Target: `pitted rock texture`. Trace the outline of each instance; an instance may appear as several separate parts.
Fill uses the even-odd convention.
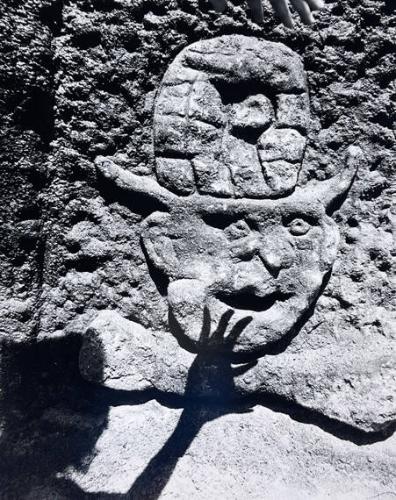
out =
[[[194,498],[226,497],[269,498],[291,495],[296,498],[358,498],[391,494],[394,454],[395,388],[394,345],[395,303],[391,281],[394,274],[393,209],[395,24],[393,3],[389,0],[327,1],[314,26],[289,31],[278,24],[268,6],[262,27],[250,21],[244,3],[234,0],[222,16],[196,0],[125,1],[79,0],[12,0],[0,4],[0,102],[2,229],[0,269],[1,405],[0,496],[7,498],[80,498],[126,493],[146,466],[150,472],[139,481],[136,490],[178,499],[182,490]],[[219,202],[240,200],[226,182],[216,183],[207,178],[208,160],[202,154],[190,159],[156,154],[155,113],[162,114],[162,82],[172,64],[190,45],[228,35],[256,38],[263,44],[282,44],[297,55],[306,73],[305,91],[272,93],[256,92],[238,102],[221,102],[209,118],[219,129],[226,113],[227,130],[239,136],[239,144],[273,175],[290,163],[278,131],[289,129],[289,139],[304,137],[303,162],[292,160],[299,172],[286,187],[266,177],[241,196],[255,202],[281,191],[281,198],[335,178],[345,168],[347,148],[354,143],[362,149],[364,159],[345,199],[334,208],[333,220],[340,234],[338,252],[326,285],[296,336],[291,335],[258,358],[217,360],[212,351],[197,357],[197,347],[169,330],[169,284],[174,305],[186,300],[191,311],[200,310],[204,289],[198,285],[180,294],[183,282],[174,284],[150,262],[143,242],[146,222],[166,206],[154,188],[150,202],[139,192],[128,194],[94,166],[98,156],[145,181],[150,192],[154,181],[176,197],[211,196]],[[152,397],[169,406],[190,408],[185,397],[194,405],[195,418],[182,417],[178,445],[165,449],[149,468],[149,462],[169,438],[181,411],[143,403]],[[99,353],[95,338],[108,335],[112,328],[101,331],[101,319],[111,311],[118,322],[117,332]],[[216,88],[207,77],[197,88],[212,111]],[[201,336],[202,327],[195,314],[179,315],[179,326],[188,316],[192,342]],[[238,413],[217,419],[220,404],[237,413],[256,405],[254,412]],[[134,358],[141,357],[149,344],[151,355],[131,373]],[[241,234],[247,227],[233,220],[230,234]],[[188,228],[189,220],[180,214],[179,232]],[[202,422],[204,436],[191,444],[188,437],[198,435]],[[221,175],[224,162],[210,161]],[[241,396],[245,402],[240,407],[229,396]],[[206,120],[204,105],[193,109]],[[132,335],[144,333],[148,334],[141,343]],[[217,319],[204,334],[216,332]],[[184,455],[178,468],[173,457]],[[306,114],[309,89],[310,122]],[[223,342],[219,330],[214,340]],[[257,134],[265,127],[264,140]],[[60,481],[68,470],[69,480]]]
[[[140,490],[139,478],[147,474],[145,466],[170,439],[181,438],[177,424],[184,419],[189,421],[189,433],[179,441],[180,448],[189,444],[188,453],[181,458],[163,492],[161,498],[170,499],[182,499],[188,496],[195,499],[223,497],[229,499],[237,499],[243,496],[254,499],[267,498],[282,498],[313,499],[322,498],[351,499],[368,498],[375,493],[375,467],[370,460],[370,447],[364,445],[360,447],[352,443],[341,443],[335,438],[327,440],[323,431],[315,426],[308,425],[305,432],[287,416],[257,406],[249,413],[228,413],[224,411],[191,412],[183,417],[179,410],[164,408],[151,402],[140,409],[122,406],[111,408],[108,427],[102,435],[98,444],[99,452],[86,472],[70,471],[70,476],[80,488],[74,491],[88,491],[99,496],[101,492],[108,491],[108,483],[116,485],[113,491],[121,492],[125,495],[135,494],[137,498],[156,494],[163,477],[151,477],[152,481],[147,490]],[[376,463],[382,470],[382,485],[379,489],[385,498],[391,498],[388,492],[395,486],[392,471],[395,459],[393,455],[394,437],[387,443],[377,443],[371,447],[376,456]],[[108,468],[114,455],[120,457],[118,467]],[[156,439],[147,441],[136,436],[146,436],[153,434]],[[345,486],[340,490],[339,481],[346,481]],[[235,471],[235,463],[239,463],[237,475]],[[310,469],[310,478],[304,475]],[[333,461],[329,468],[330,455]],[[188,443],[192,435],[194,440]],[[251,458],[245,461],[248,454]]]
[[[23,343],[37,334],[38,313],[43,275],[45,237],[43,231],[43,211],[41,197],[47,185],[46,166],[49,144],[53,136],[54,110],[54,89],[51,71],[53,54],[51,50],[51,31],[44,19],[48,3],[34,1],[2,3],[0,7],[0,113],[1,117],[0,136],[0,159],[2,175],[0,181],[0,221],[1,227],[0,250],[0,337]]]

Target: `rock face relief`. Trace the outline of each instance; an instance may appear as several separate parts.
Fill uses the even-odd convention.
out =
[[[298,186],[298,176],[304,156],[309,122],[309,102],[303,67],[298,55],[283,45],[247,37],[233,35],[198,42],[184,49],[170,65],[157,94],[154,111],[154,141],[157,180],[134,175],[104,157],[96,158],[98,173],[131,196],[141,194],[156,209],[144,220],[141,243],[153,276],[161,281],[169,306],[169,332],[152,332],[112,311],[102,311],[89,327],[80,356],[80,369],[87,379],[117,388],[140,389],[153,386],[154,372],[159,369],[155,361],[162,348],[185,352],[184,366],[189,355],[211,353],[240,362],[253,361],[297,333],[324,287],[336,257],[339,236],[337,226],[331,216],[351,186],[360,156],[359,149],[352,146],[346,153],[344,170],[328,180]],[[163,344],[162,338],[174,336],[175,342]]]
[[[213,11],[208,1],[188,0],[91,2],[34,0],[26,2],[3,2],[0,7],[1,85],[2,212],[0,322],[0,490],[4,498],[241,498],[387,497],[395,487],[395,303],[392,285],[394,266],[392,190],[394,171],[393,97],[394,9],[390,0],[327,2],[312,30],[297,22],[295,31],[281,27],[265,1],[263,23],[252,22],[246,1],[229,2],[223,15]]]

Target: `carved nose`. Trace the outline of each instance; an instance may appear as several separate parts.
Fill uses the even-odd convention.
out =
[[[264,264],[265,266],[272,276],[277,277],[278,274],[282,265],[281,255],[273,251],[260,251],[259,254],[260,258]]]

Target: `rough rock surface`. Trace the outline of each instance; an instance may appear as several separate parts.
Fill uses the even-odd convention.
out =
[[[291,31],[280,26],[268,8],[262,27],[250,21],[243,2],[233,1],[222,16],[197,0],[69,0],[8,0],[0,5],[1,211],[0,312],[1,359],[0,378],[1,416],[0,489],[1,498],[108,498],[133,492],[136,498],[238,498],[388,498],[395,492],[395,300],[391,283],[394,276],[393,210],[395,146],[395,15],[393,1],[329,1],[313,27]],[[247,76],[261,83],[254,70],[257,47],[274,49],[263,70],[274,85],[245,85]],[[270,248],[281,228],[299,241],[299,256],[284,266],[287,244]],[[196,63],[200,75],[192,88],[176,82],[184,56],[186,72]],[[267,309],[291,307],[272,324],[259,318],[264,302]],[[296,221],[287,215],[287,200],[304,205]],[[217,38],[230,59],[209,56]],[[295,67],[293,89],[285,88],[281,75]],[[238,313],[235,298],[245,288],[248,293],[242,305],[250,314]],[[348,160],[348,146],[359,146],[364,160]],[[229,262],[240,265],[230,286]],[[314,189],[323,209],[311,207]],[[246,58],[244,40],[247,36],[253,56]],[[233,255],[226,253],[225,238],[233,243]],[[306,210],[312,210],[321,223],[313,224]],[[310,223],[319,239],[309,241]],[[277,290],[276,279],[292,287]],[[195,62],[187,55],[198,44]],[[287,306],[292,291],[300,300]],[[292,60],[281,70],[284,53]],[[245,219],[257,209],[256,221]],[[263,264],[270,277],[262,281]],[[224,268],[215,260],[220,252]]]
[[[375,468],[380,467],[383,496],[390,499],[394,484],[393,469],[395,462],[393,437],[386,443],[358,446],[353,443],[344,443],[331,436],[330,440],[322,430],[312,425],[301,426],[286,415],[279,415],[263,407],[257,407],[248,413],[229,413],[222,409],[194,409],[184,411],[167,409],[155,403],[149,403],[133,408],[123,406],[110,408],[108,427],[97,442],[97,448],[100,452],[91,463],[86,473],[82,474],[77,471],[70,471],[70,476],[81,489],[96,493],[109,490],[109,482],[113,492],[129,493],[143,499],[145,494],[155,496],[167,475],[173,472],[162,493],[162,498],[225,498],[236,499],[245,495],[249,498],[323,498],[356,499],[374,496],[378,488]],[[171,460],[168,465],[171,470],[163,470],[163,476],[157,476],[146,465],[155,462],[161,453],[166,454],[166,446],[176,442],[180,451],[187,449],[173,471]],[[142,492],[141,487],[145,475],[151,479],[151,487]],[[145,441],[137,436],[152,434],[156,438]],[[180,422],[184,423],[184,431],[180,429]],[[345,481],[345,486],[341,490],[339,485]],[[375,453],[375,466],[372,459]],[[119,459],[114,463],[115,455]]]

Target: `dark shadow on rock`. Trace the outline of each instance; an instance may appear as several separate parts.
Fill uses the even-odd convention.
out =
[[[249,410],[236,407],[232,403],[234,391],[234,374],[230,359],[223,351],[221,355],[209,349],[198,354],[190,368],[184,396],[186,400],[182,414],[174,431],[162,448],[150,461],[146,468],[138,477],[127,494],[125,498],[153,500],[159,498],[177,464],[178,460],[183,456],[204,424],[229,413],[236,413]],[[204,344],[215,338],[226,345],[230,353],[234,343],[246,325],[250,322],[250,317],[238,322],[226,338],[225,334],[231,315],[226,313],[221,320],[218,328],[212,335],[209,330],[211,321],[205,321],[201,337]],[[198,396],[205,392],[210,398],[205,400]],[[244,369],[248,370],[253,364],[249,364]]]
[[[224,350],[221,354],[209,348],[197,355],[189,371],[184,398],[172,397],[149,391],[159,402],[168,406],[175,406],[182,405],[183,410],[179,420],[172,434],[160,450],[150,461],[141,474],[137,477],[129,491],[123,495],[115,494],[97,493],[88,495],[77,487],[66,480],[62,481],[63,491],[71,495],[71,498],[124,499],[138,499],[153,500],[159,498],[170,478],[179,460],[185,453],[204,424],[226,414],[250,411],[248,407],[233,404],[234,392],[234,369],[231,364],[231,359]],[[221,320],[217,329],[213,334],[209,330],[211,321],[205,321],[201,335],[203,343],[207,343],[211,340],[224,343],[230,352],[234,343],[244,328],[250,322],[250,318],[241,319],[232,329],[226,338],[225,333],[232,314],[226,313]],[[120,396],[122,402],[127,394],[122,391],[113,391]],[[253,365],[250,363],[242,369],[247,370]],[[202,398],[203,393],[209,397]],[[237,372],[241,372],[240,366]]]
[[[388,439],[396,430],[396,422],[393,422],[382,430],[369,432],[357,428],[351,425],[327,416],[315,410],[304,407],[297,403],[292,402],[280,396],[267,394],[265,395],[248,397],[244,398],[245,403],[252,407],[257,405],[265,407],[275,412],[287,415],[295,421],[305,424],[313,425],[330,434],[342,440],[351,442],[359,446],[373,444]]]
[[[182,397],[169,395],[154,390],[139,394],[142,401],[153,399],[168,407],[182,407],[183,411],[173,432],[166,442],[136,479],[128,492],[123,494],[111,494],[102,492],[87,494],[76,485],[66,480],[57,484],[71,498],[124,499],[141,499],[150,500],[159,499],[180,459],[184,455],[204,424],[227,414],[250,412],[254,406],[263,406],[276,412],[284,414],[301,423],[315,425],[323,430],[341,439],[350,441],[358,445],[365,445],[386,439],[395,431],[395,425],[382,432],[368,433],[287,400],[274,395],[238,396],[234,386],[234,377],[248,370],[254,365],[253,361],[233,368],[232,346],[250,319],[241,320],[226,338],[225,334],[232,314],[227,313],[223,317],[217,330],[213,334],[209,331],[210,317],[203,322],[201,340],[207,348],[198,353],[189,371],[185,393]],[[111,405],[128,404],[131,398],[140,398],[138,394],[134,394],[127,391],[106,390],[102,390],[102,395]],[[223,344],[221,352],[214,347]]]
[[[295,421],[316,426],[340,439],[347,440],[359,445],[366,445],[387,439],[395,430],[394,424],[383,431],[370,433],[365,432],[275,395],[263,395],[239,396],[234,387],[234,377],[250,370],[254,362],[233,366],[232,346],[249,321],[249,317],[239,321],[226,337],[226,333],[232,313],[225,313],[214,333],[209,331],[210,318],[205,319],[200,341],[207,347],[198,353],[189,371],[185,394],[181,396],[167,394],[154,390],[139,392],[116,390],[94,386],[81,378],[77,364],[82,341],[77,338],[55,340],[27,346],[2,346],[2,398],[3,430],[0,440],[0,490],[2,498],[25,498],[29,493],[37,491],[36,498],[91,499],[135,499],[153,500],[160,497],[180,459],[184,455],[204,424],[227,414],[248,412],[258,405],[289,416]],[[169,438],[136,479],[126,494],[88,493],[70,480],[57,477],[70,466],[82,471],[87,469],[92,458],[96,443],[107,425],[110,407],[121,405],[139,405],[154,399],[167,407],[183,409],[177,425]],[[44,486],[49,493],[42,494]],[[99,361],[103,354],[97,352]]]
[[[112,398],[108,391],[96,387],[83,380],[79,372],[78,363],[78,356],[81,346],[81,339],[74,337],[28,344],[1,344],[0,386],[0,498],[55,498],[58,491],[57,475],[70,466],[84,471],[88,466],[97,441],[107,424],[109,407],[112,403]],[[129,405],[142,403],[151,398],[151,394],[137,394],[129,393],[125,399]],[[123,400],[122,395],[117,394],[117,405]]]
[[[89,412],[90,390],[79,377],[77,363],[80,342],[76,339],[64,339],[59,341],[44,342],[40,344],[18,345],[1,345],[1,424],[2,430],[0,438],[0,490],[2,498],[23,498],[36,488],[49,484],[56,473],[68,466],[84,467],[84,460],[88,456],[106,424],[106,413],[90,416],[82,426],[81,417]]]

